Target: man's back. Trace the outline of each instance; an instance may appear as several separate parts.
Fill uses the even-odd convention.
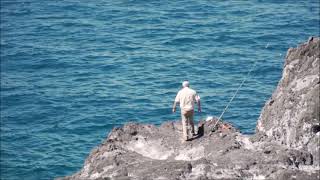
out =
[[[194,104],[197,100],[196,98],[197,96],[196,91],[188,87],[185,87],[179,91],[177,95],[175,100],[176,102],[180,102],[180,108],[185,111],[190,111],[194,109]]]

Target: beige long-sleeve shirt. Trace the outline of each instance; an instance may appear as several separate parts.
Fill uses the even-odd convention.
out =
[[[175,99],[175,102],[179,102],[181,110],[185,111],[189,111],[194,110],[194,105],[196,101],[197,103],[200,99],[199,95],[197,95],[196,91],[188,87],[185,87],[179,91]]]

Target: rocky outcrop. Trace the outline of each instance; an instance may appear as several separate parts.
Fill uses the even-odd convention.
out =
[[[284,67],[283,76],[271,98],[264,107],[258,122],[256,134],[250,136],[242,134],[230,124],[219,122],[217,131],[210,132],[217,120],[216,118],[198,123],[198,134],[192,141],[184,142],[181,138],[182,130],[180,121],[166,122],[159,127],[150,125],[130,123],[120,128],[114,128],[103,143],[92,151],[86,160],[82,169],[73,175],[61,179],[69,180],[88,179],[156,179],[160,180],[183,179],[284,179],[320,179],[319,158],[319,110],[319,38],[312,38],[306,43],[295,49],[289,49]]]
[[[297,48],[291,48],[288,50],[285,63],[282,77],[278,85],[271,98],[266,102],[257,124],[257,131],[264,134],[273,139],[285,145],[289,148],[300,149],[306,150],[312,154],[314,163],[319,166],[320,160],[319,144],[320,140],[319,132],[320,130],[320,122],[319,87],[320,83],[319,76],[319,67],[320,63],[319,59],[320,55],[319,38],[310,38],[308,42],[303,44]]]
[[[200,135],[190,142],[184,142],[181,138],[182,129],[180,122],[167,122],[158,127],[152,125],[132,124],[128,124],[121,128],[116,128],[111,132],[106,140],[99,147],[92,151],[81,171],[65,179],[75,180],[80,179],[161,179],[165,180],[178,179],[244,179],[242,178],[257,179],[270,178],[275,179],[282,176],[286,179],[293,174],[295,174],[316,179],[317,174],[316,169],[311,167],[312,161],[310,154],[304,151],[292,150],[272,142],[262,143],[241,134],[233,127],[229,124],[223,123],[219,123],[219,129],[213,133],[209,130],[213,127],[215,120],[200,123]]]

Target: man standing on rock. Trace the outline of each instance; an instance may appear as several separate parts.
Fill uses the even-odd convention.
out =
[[[183,139],[186,141],[190,140],[194,134],[194,124],[193,120],[194,112],[194,104],[197,103],[198,107],[198,112],[202,112],[201,111],[200,97],[197,94],[195,90],[194,90],[189,87],[189,82],[185,80],[182,84],[182,88],[178,93],[173,104],[173,108],[172,111],[176,113],[176,107],[177,103],[180,103],[181,115],[182,123]],[[190,132],[191,134],[191,138],[189,138]]]

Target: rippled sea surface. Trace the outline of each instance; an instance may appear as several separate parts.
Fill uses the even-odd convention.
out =
[[[203,105],[203,114],[196,114],[195,120],[209,116],[219,116],[243,78],[256,60],[258,64],[224,116],[224,120],[232,123],[244,133],[253,133],[262,107],[272,93],[280,78],[283,64],[287,49],[305,41],[311,36],[319,36],[319,0],[293,1],[250,0],[246,1],[167,0],[161,1],[126,0],[115,1],[101,0],[91,1],[67,0],[63,1],[41,0],[1,0],[1,179],[50,179],[71,174],[80,169],[90,151],[103,141],[112,128],[130,121],[160,125],[164,121],[179,119],[179,113],[171,114],[172,102],[183,80],[189,80],[192,87],[200,94]]]

